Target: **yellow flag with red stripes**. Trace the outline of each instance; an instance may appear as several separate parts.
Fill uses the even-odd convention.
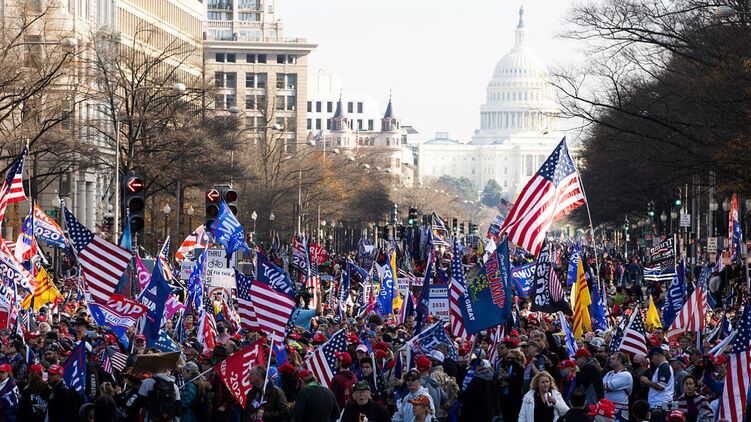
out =
[[[53,302],[58,298],[62,299],[62,296],[52,281],[45,269],[41,267],[38,272],[36,277],[37,283],[33,294],[27,294],[22,301],[22,308],[27,309],[31,306],[33,297],[33,307],[36,312],[43,306],[48,303]]]

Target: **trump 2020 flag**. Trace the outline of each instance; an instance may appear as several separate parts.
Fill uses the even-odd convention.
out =
[[[669,327],[673,322],[684,305],[686,301],[687,295],[685,280],[685,263],[681,262],[668,290],[667,295],[663,309],[663,314],[662,318],[663,326]]]
[[[249,253],[250,249],[246,242],[243,229],[241,225],[238,221],[225,201],[222,200],[217,217],[211,226],[211,231],[214,235],[216,241],[224,246],[227,250],[227,254],[230,255],[239,249]]]
[[[464,326],[468,334],[473,334],[489,328],[504,324],[511,319],[512,303],[508,238],[504,239],[498,246],[480,271],[474,276],[466,278],[465,290],[459,301]]]
[[[158,340],[162,320],[164,316],[167,301],[171,289],[164,278],[162,264],[158,259],[152,273],[151,280],[146,288],[141,294],[139,301],[147,307],[146,319],[143,328],[143,333],[147,340]]]
[[[80,394],[85,400],[86,376],[86,356],[85,341],[80,341],[74,348],[68,358],[63,364],[64,371],[63,378],[66,386]]]
[[[522,298],[526,298],[529,294],[533,285],[536,262],[531,262],[511,269],[511,278],[513,282],[512,286],[517,295]]]
[[[392,309],[396,288],[396,280],[390,260],[386,261],[385,265],[379,266],[379,275],[381,279],[381,286],[376,303],[376,311],[382,316],[388,315],[393,313],[393,307]]]
[[[534,312],[540,312],[553,313],[561,311],[569,315],[573,314],[570,305],[566,302],[564,290],[559,281],[553,267],[553,252],[551,249],[550,244],[546,242],[537,260],[537,264],[534,271],[534,280],[530,294],[532,297],[530,310]]]

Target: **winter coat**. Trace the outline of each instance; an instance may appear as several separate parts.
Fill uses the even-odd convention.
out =
[[[19,400],[20,394],[16,385],[15,381],[11,376],[2,384],[0,384],[0,422],[15,422],[16,420],[19,404]]]
[[[395,422],[414,422],[415,418],[412,409],[412,404],[408,402],[422,395],[428,397],[431,409],[435,410],[435,406],[427,388],[421,386],[415,393],[410,392],[404,396],[401,401],[401,405],[397,411],[393,416],[392,421]]]
[[[357,381],[356,375],[352,372],[348,370],[342,370],[332,378],[331,385],[331,390],[334,394],[340,409],[344,408],[351,397],[354,390],[354,386]]]
[[[81,396],[76,392],[66,387],[62,379],[54,385],[51,384],[52,392],[48,405],[49,422],[66,422],[78,420],[78,411],[82,403]]]
[[[263,410],[263,421],[276,422],[284,422],[290,419],[289,407],[284,394],[282,390],[269,382],[266,386],[265,394],[261,394],[262,390],[254,386],[249,393],[245,411],[243,417],[243,421],[250,422],[254,422],[257,410],[258,403],[263,399],[264,404],[260,406]]]
[[[420,384],[427,389],[432,400],[435,405],[434,410],[441,407],[448,401],[448,397],[446,391],[442,387],[439,381],[430,377],[430,375],[422,375],[420,378]]]
[[[46,421],[48,404],[52,390],[47,386],[38,394],[33,393],[28,385],[21,394],[19,405],[19,409],[17,418],[22,421],[37,422],[42,422]]]
[[[192,381],[184,386],[181,392],[181,396],[179,404],[179,413],[181,418],[181,422],[198,422],[192,408],[196,399],[197,399],[199,394],[197,385]]]
[[[311,383],[300,391],[297,395],[291,414],[293,421],[306,422],[323,422],[328,421],[332,422],[337,420],[340,414],[340,409],[336,403],[336,399],[330,390],[315,383]]]
[[[490,421],[495,416],[500,415],[500,383],[494,376],[492,369],[485,369],[477,371],[473,378],[469,383],[466,389],[459,393],[459,399],[462,405],[461,416],[460,421]]]
[[[534,418],[535,400],[534,396],[536,392],[535,390],[531,390],[524,395],[518,421],[521,422],[535,422]],[[561,394],[557,390],[552,390],[552,393],[555,399],[553,422],[555,422],[570,409],[566,404]]]

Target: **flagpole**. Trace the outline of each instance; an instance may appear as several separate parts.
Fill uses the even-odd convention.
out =
[[[599,269],[600,271],[595,234],[588,199],[584,188],[582,179],[575,161],[572,160],[583,196],[585,201],[585,204],[593,242],[593,247],[595,258],[596,271],[594,272],[596,278],[595,283],[596,281],[601,290],[600,278]],[[567,149],[567,155],[568,153],[568,147]]]
[[[262,392],[260,403],[264,403],[265,392],[268,381],[268,376],[272,359],[271,359],[273,351],[273,347],[275,340],[276,334],[272,333],[269,349],[267,365],[264,380]]]

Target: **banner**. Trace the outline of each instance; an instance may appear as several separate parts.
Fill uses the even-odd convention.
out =
[[[536,262],[532,262],[521,266],[512,268],[511,273],[511,277],[514,289],[517,295],[522,298],[526,298],[528,295],[534,280],[534,273]]]
[[[220,377],[231,394],[240,404],[242,408],[246,408],[248,394],[253,386],[249,380],[250,371],[254,366],[265,364],[262,352],[261,352],[264,340],[261,340],[233,354],[230,357],[219,363],[214,367],[216,372]]]
[[[34,209],[34,232],[36,237],[44,241],[49,245],[65,249],[67,243],[62,230],[58,224],[45,213],[45,212],[35,204]]]
[[[141,294],[138,300],[148,308],[145,321],[143,328],[143,333],[147,340],[152,339],[158,339],[159,333],[165,313],[166,303],[171,290],[164,277],[161,261],[157,261],[148,286]]]
[[[449,322],[448,286],[429,286],[429,306],[428,304],[429,314],[439,318],[445,323]]]
[[[234,215],[225,201],[221,201],[219,212],[211,227],[211,231],[214,235],[216,241],[224,246],[227,250],[227,255],[232,255],[236,250],[240,249],[248,253],[250,249],[245,239],[242,226]]]
[[[171,339],[166,331],[161,330],[159,334],[158,338],[147,341],[147,348],[154,348],[158,349],[163,352],[180,352],[179,346]]]
[[[659,264],[663,264],[662,267],[675,265],[675,247],[674,236],[672,236],[657,245],[649,250],[651,262],[652,266]]]
[[[69,357],[62,365],[64,369],[63,380],[68,388],[77,392],[86,400],[85,387],[86,389],[86,356],[85,341],[80,341],[72,350]]]
[[[512,302],[509,253],[508,239],[505,239],[490,256],[485,265],[474,274],[468,273],[465,280],[466,284],[465,292],[459,299],[464,325],[468,334],[473,334],[492,327],[504,324],[511,318]]]
[[[558,279],[553,267],[553,252],[548,242],[544,241],[540,254],[537,259],[537,265],[535,265],[533,286],[530,294],[532,297],[530,311],[537,312],[555,313],[561,311],[571,315],[571,307],[565,300],[565,296],[564,291]]]

